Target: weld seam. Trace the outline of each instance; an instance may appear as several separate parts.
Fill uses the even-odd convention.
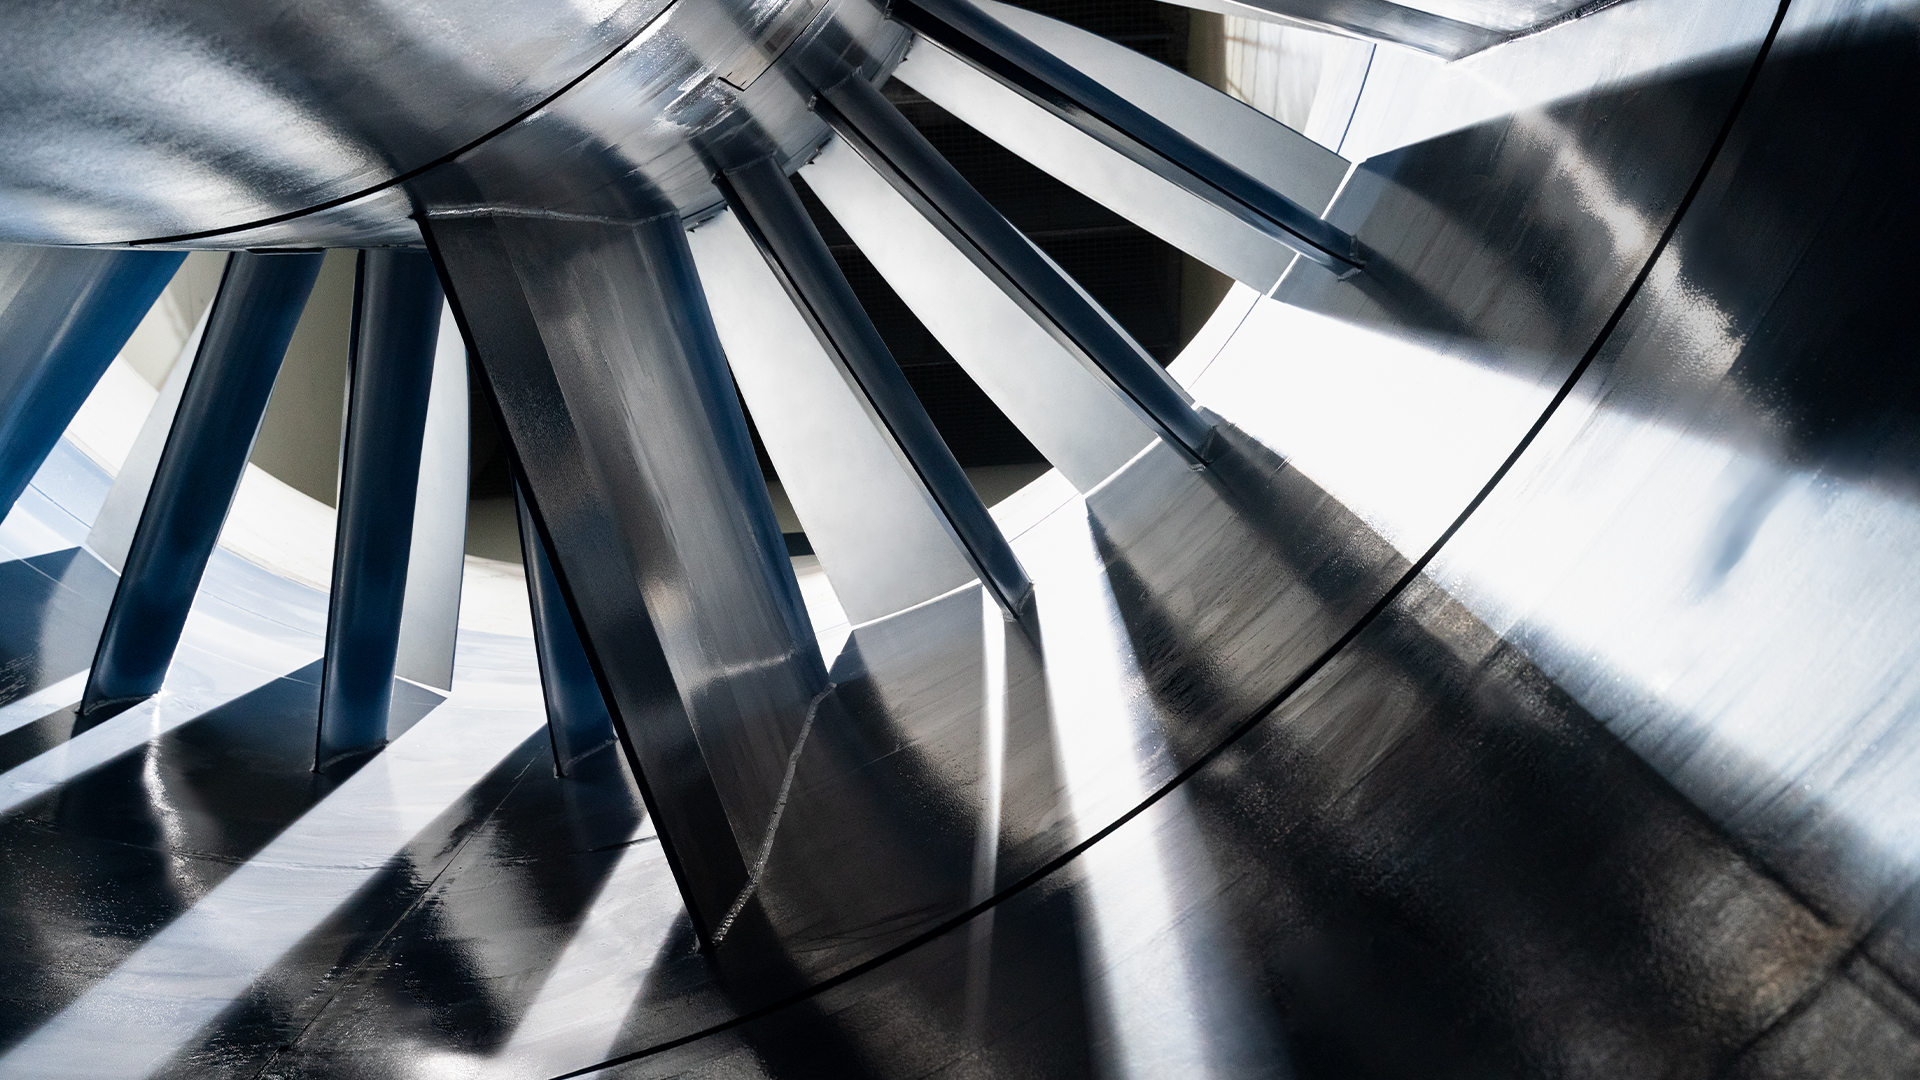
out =
[[[790,792],[800,758],[821,704],[838,685],[831,683],[812,699],[789,759],[756,859],[742,890],[714,931],[709,946],[717,948],[723,941],[746,904],[756,891],[770,857],[775,838]]]

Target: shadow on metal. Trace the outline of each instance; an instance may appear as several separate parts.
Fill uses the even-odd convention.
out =
[[[1218,423],[1222,451],[1204,472],[1158,445],[1100,487],[1006,531],[1036,586],[1031,636],[1004,623],[976,585],[855,629],[827,680],[752,473],[675,215],[638,186],[565,193],[603,218],[540,217],[514,205],[555,127],[448,186],[419,185],[429,238],[521,457],[539,536],[624,742],[550,770],[555,740],[530,725],[398,851],[352,852],[371,879],[258,971],[207,1026],[180,1034],[158,1075],[828,1075],[1903,1076],[1920,1060],[1920,897],[1913,561],[1916,416],[1907,250],[1919,239],[1920,120],[1862,104],[1911,98],[1920,49],[1912,23],[1804,7],[1761,43],[1433,138],[1366,162],[1330,213],[1377,255],[1346,283],[1303,265],[1246,318],[1334,322],[1350,348],[1404,346],[1430,371],[1500,377],[1524,387],[1473,415],[1497,454],[1401,443],[1384,422],[1363,431],[1401,467],[1441,454],[1454,474],[1444,513],[1409,527],[1373,514],[1349,482],[1263,444],[1254,420]],[[40,1033],[320,802],[306,759],[316,692],[311,665],[32,798],[0,822],[9,1043]],[[72,673],[52,668],[105,606],[106,574],[66,550],[0,566],[29,603],[0,620],[9,701]],[[58,749],[65,712],[22,725],[29,750]],[[638,432],[607,401],[647,396],[657,426]]]
[[[4,1022],[0,1042],[9,1046],[73,1000],[90,982],[110,972],[149,936],[184,911],[351,775],[350,769],[322,777],[311,772],[313,718],[317,714],[320,668],[317,662],[207,713],[14,809],[0,823],[9,856],[4,874],[6,958]],[[36,746],[10,755],[5,768],[56,746],[85,727],[68,708],[6,737],[31,735]],[[438,696],[398,682],[393,696],[396,720],[402,729],[439,703]],[[66,947],[77,934],[93,942],[84,953]]]

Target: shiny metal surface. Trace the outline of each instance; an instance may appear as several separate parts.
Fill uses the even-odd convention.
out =
[[[580,214],[630,220],[673,209],[694,217],[720,202],[709,180],[714,169],[769,155],[785,161],[805,156],[826,136],[825,127],[805,110],[811,71],[875,70],[904,44],[906,33],[859,0],[838,0],[821,8],[771,70],[742,91],[726,83],[717,72],[758,48],[759,29],[779,16],[787,4],[738,5],[728,0],[678,2],[628,47],[549,105],[442,169],[409,182],[409,193],[444,214],[485,207],[521,207],[543,214]],[[564,179],[555,184],[554,155],[569,163]]]
[[[315,760],[316,769],[330,769],[346,756],[365,753],[385,743],[403,620],[421,462],[443,299],[433,264],[425,252],[385,248],[361,254],[357,268],[347,416],[344,429],[339,503]]]
[[[1710,14],[1638,2],[1487,53],[1473,72],[1421,68],[1398,73],[1379,91],[1391,100],[1424,102],[1421,127],[1442,132],[1372,157],[1356,171],[1329,215],[1351,221],[1379,264],[1363,289],[1314,273],[1295,273],[1247,315],[1234,339],[1188,379],[1197,401],[1235,422],[1328,490],[1404,552],[1417,554],[1437,539],[1522,438],[1606,325],[1695,179],[1778,9],[1762,3]],[[1549,71],[1557,78],[1575,63],[1600,79],[1588,95],[1550,97],[1519,113],[1482,121],[1488,98],[1525,95]],[[1408,134],[1406,120],[1363,126],[1372,109],[1364,99],[1351,142],[1387,142]],[[1628,30],[1635,45],[1611,60],[1592,59],[1592,52]],[[1658,24],[1670,35],[1656,46],[1640,46],[1637,34]],[[1338,366],[1310,362],[1320,350],[1339,350],[1349,359]],[[1435,80],[1426,94],[1408,79],[1428,69]],[[1449,167],[1431,170],[1426,154],[1447,159]],[[1669,117],[1657,125],[1643,108]],[[1271,407],[1242,409],[1255,398]]]
[[[451,690],[460,610],[469,497],[469,414],[468,357],[455,320],[444,302],[432,355],[428,405],[423,428],[407,570],[395,664],[398,677],[443,690]]]
[[[419,243],[409,185],[434,167],[486,147],[517,146],[546,160],[559,147],[590,145],[624,158],[613,173],[638,172],[686,213],[713,205],[704,167],[685,136],[697,130],[716,143],[773,139],[748,151],[800,155],[825,134],[805,117],[805,97],[792,75],[798,67],[876,66],[903,46],[906,34],[861,0],[758,2],[739,0],[642,0],[502,14],[483,2],[454,7],[405,3],[260,9],[240,13],[192,0],[133,13],[109,4],[82,5],[43,19],[21,12],[0,97],[17,121],[6,126],[0,237],[45,243],[170,243],[226,247]],[[579,174],[571,186],[575,201],[600,186]],[[222,103],[214,115],[189,122],[202,99]],[[561,210],[569,199],[550,189],[541,198]]]
[[[1030,41],[1065,60],[1119,96],[1153,114],[1226,162],[1316,212],[1327,204],[1346,175],[1350,161],[1223,91],[1073,24],[994,0],[974,0],[977,6]]]
[[[167,253],[102,253],[12,246],[0,251],[0,396],[6,404],[0,420],[0,506],[10,509],[54,448],[62,432],[185,256]]]
[[[357,774],[317,784],[310,770],[325,597],[216,550],[163,693],[103,723],[76,726],[68,709],[9,733],[34,733],[49,753],[10,757],[0,785],[13,854],[6,917],[11,948],[5,1019],[10,1034],[0,1073],[31,1076],[143,1076],[165,1066],[256,974],[316,930],[326,939],[326,915],[381,877],[388,856],[430,878],[458,846],[469,798],[487,804],[487,788],[474,786],[499,765],[513,775],[512,753],[539,733],[538,699],[525,642],[466,635],[460,681],[471,694],[440,713],[438,696],[397,687],[396,696],[413,719],[436,712],[406,732],[415,740],[378,756]],[[32,490],[39,517],[14,517],[0,528],[0,544],[16,557],[51,543],[77,559],[59,591],[94,593],[100,603],[90,613],[57,604],[40,613],[8,611],[48,630],[97,626],[112,580],[73,547],[85,525],[65,509],[84,512],[104,495],[105,477],[68,445],[37,479],[61,501]],[[43,948],[66,929],[111,926],[92,948],[45,966]],[[91,913],[68,908],[34,880],[62,882],[64,897],[90,896]],[[123,1007],[129,994],[143,1003],[130,1013]]]
[[[1378,0],[1330,3],[1325,0],[1168,0],[1179,5],[1213,13],[1325,30],[1380,42],[1390,42],[1449,60],[1461,58],[1499,43],[1505,35],[1490,29],[1422,10],[1417,6]]]
[[[935,44],[921,38],[894,72],[894,76],[950,113],[1034,165],[1209,266],[1264,293],[1269,290],[1295,258],[1293,250],[1098,141]]]
[[[770,191],[827,136],[805,97],[849,72],[877,79],[904,37],[864,6],[724,8],[687,1],[540,115],[407,186],[531,499],[523,525],[537,636],[461,633],[451,697],[393,683],[398,738],[339,776],[308,772],[326,623],[323,596],[214,549],[161,693],[111,718],[81,720],[71,706],[117,585],[80,545],[117,485],[68,442],[55,446],[0,532],[0,1056],[0,1076],[1459,1076],[1896,1077],[1920,1072],[1910,569],[1915,553],[1909,261],[1919,141],[1900,112],[1920,69],[1912,9],[1824,0],[1718,5],[1632,0],[1447,63],[1381,47],[1344,137],[1355,161],[1326,214],[1368,249],[1366,272],[1343,279],[1303,260],[1246,275],[1171,369],[1218,432],[1219,453],[1198,471],[1098,389],[1140,448],[1102,478],[1048,474],[990,511],[1034,589],[1024,626],[971,586],[857,626],[826,668],[761,484],[722,352],[754,307],[693,252],[724,234],[710,177],[756,160]],[[835,217],[858,223],[858,175],[939,241],[939,231],[837,139],[799,173]],[[1075,375],[1088,375],[963,254],[946,250]],[[1429,4],[1455,21],[1544,18],[1543,9]],[[572,737],[599,703],[627,758]],[[188,416],[219,337],[213,328],[178,416]],[[885,238],[848,229],[885,275]],[[689,119],[666,138],[670,88]],[[751,410],[767,401],[735,359]]]
[[[1121,154],[1315,262],[1344,275],[1357,271],[1365,259],[1350,235],[1327,223],[1286,193],[1270,187],[1172,125],[1049,50],[1040,47],[967,0],[899,0],[892,13],[920,33]]]
[[[902,462],[913,471],[983,584],[1012,619],[1021,618],[1031,598],[1031,581],[935,427],[855,296],[787,178],[775,165],[765,159],[727,172],[724,191],[733,212],[799,308],[821,344],[870,407]]]
[[[331,203],[344,203],[447,156],[523,116],[617,52],[669,5],[661,0],[503,12],[487,4],[286,4],[244,8],[183,0],[134,8],[103,1],[44,11],[20,7],[9,14],[0,106],[14,120],[0,128],[0,157],[9,163],[0,182],[0,235],[43,242],[94,243],[183,236],[243,228]]]
[[[454,309],[515,447],[516,467],[616,725],[704,939],[713,933],[747,884],[747,859],[765,831],[802,718],[826,678],[771,511],[677,216],[609,223],[456,212],[427,218]],[[651,422],[634,426],[626,417],[643,410]]]
[[[1910,139],[1847,103],[1907,86],[1917,41],[1905,16],[1831,4],[1789,8],[1776,46],[1709,180],[1616,332],[1504,484],[1436,561],[1431,576],[1734,840],[1855,956],[1805,989],[1800,1016],[1770,1032],[1759,1051],[1766,1061],[1828,1061],[1836,1071],[1866,1069],[1888,1047],[1880,1027],[1901,1002],[1862,1007],[1888,984],[1913,987],[1910,847],[1900,823],[1910,814],[1904,612],[1898,567],[1912,556],[1901,518],[1908,512],[1904,346],[1911,330],[1890,301],[1898,272],[1846,264],[1847,237],[1862,229],[1896,243],[1916,226],[1900,202],[1862,196],[1864,191],[1914,175]],[[1791,170],[1788,146],[1819,144],[1834,154],[1816,175]],[[1579,513],[1541,512],[1519,527],[1511,491],[1530,491],[1532,507],[1557,508],[1578,491]],[[1683,320],[1715,319],[1706,343],[1676,336]],[[1820,214],[1786,213],[1788,184]],[[1542,552],[1537,563],[1506,562],[1512,543]],[[1639,634],[1595,634],[1616,624],[1642,628]],[[1673,520],[1678,506],[1701,508],[1686,524]]]
[[[85,546],[117,573],[124,569],[159,466],[212,313],[211,304],[201,314],[164,379],[128,453],[90,526]]]
[[[731,210],[705,222],[688,237],[734,378],[786,493],[848,619],[859,624],[932,600],[973,580],[976,574],[922,482],[885,433],[871,403],[818,338]]]
[[[1406,47],[1447,60],[1457,60],[1529,33],[1539,32],[1564,21],[1591,15],[1606,5],[1559,0],[1541,2],[1497,0],[1429,0],[1406,4],[1375,0],[1329,2],[1325,0],[1169,0],[1182,6],[1226,15],[1309,27]]]
[[[1768,775],[1672,728],[1670,707],[1687,678],[1624,684],[1614,656],[1676,661],[1680,633],[1642,635],[1706,603],[1697,574],[1806,573],[1748,538],[1727,568],[1723,532],[1675,529],[1703,500],[1685,493],[1692,450],[1666,417],[1701,416],[1692,438],[1723,439],[1749,384],[1697,395],[1683,390],[1699,368],[1701,285],[1720,284],[1727,305],[1779,326],[1821,326],[1832,294],[1864,285],[1811,266],[1789,277],[1820,297],[1801,307],[1758,260],[1716,258],[1716,241],[1754,252],[1750,224],[1759,208],[1780,209],[1778,171],[1748,159],[1760,146],[1784,155],[1782,108],[1800,111],[1811,130],[1842,122],[1785,49],[1771,56],[1741,116],[1752,142],[1735,129],[1661,260],[1705,259],[1705,279],[1653,262],[1632,282],[1627,312],[1585,378],[1599,384],[1576,393],[1438,559],[1272,715],[1217,757],[1203,753],[1185,782],[1038,886],[993,909],[992,940],[1022,942],[1022,930],[1096,949],[1008,977],[998,1023],[968,1024],[975,920],[794,1008],[633,1064],[629,1076],[757,1066],[766,1075],[804,1075],[856,1054],[881,1075],[944,1059],[1047,1072],[1555,1075],[1906,1075],[1915,1063],[1911,994],[1862,948],[1858,930],[1755,845],[1756,838],[1809,856],[1847,850],[1775,828],[1730,836],[1712,821],[1737,820],[1646,769],[1648,747],[1686,748],[1700,779]],[[1195,689],[1189,680],[1222,653],[1194,638],[1209,603],[1183,596],[1203,558],[1166,580],[1113,585],[1129,640],[1192,650],[1148,680],[1172,706],[1236,689],[1232,676]],[[1787,680],[1808,678],[1806,641],[1769,654],[1751,609],[1744,626],[1688,636],[1711,656],[1695,676],[1721,710],[1702,730],[1733,731],[1776,689],[1727,700],[1744,682],[1728,664],[1758,645]],[[1895,23],[1843,42],[1830,62],[1903,80],[1867,57],[1905,55],[1912,31]],[[1723,371],[1784,353],[1817,365],[1817,353],[1733,326]],[[1830,180],[1833,191],[1902,174],[1903,139]],[[1677,546],[1676,613],[1646,581],[1647,555]],[[1829,521],[1898,544],[1836,492],[1819,499]],[[1179,565],[1180,544],[1150,554],[1125,536],[1112,546],[1142,564]],[[1632,723],[1629,736],[1579,702],[1583,692]],[[1588,634],[1564,645],[1544,632],[1557,615]],[[1698,483],[1725,482],[1725,453],[1708,453]],[[1814,247],[1809,237],[1776,263],[1783,277]],[[1541,656],[1585,674],[1571,685],[1538,664]],[[1643,383],[1616,381],[1615,364],[1637,358]],[[1827,222],[1789,213],[1777,219],[1811,233]],[[1827,662],[1828,693],[1854,682]],[[1176,941],[1162,965],[1142,941]],[[1805,740],[1824,724],[1782,726]],[[1752,595],[1779,598],[1777,576]],[[1182,1026],[1188,1016],[1230,1023]]]
[[[997,211],[866,81],[856,77],[826,89],[820,109],[839,135],[937,227],[1007,294],[1169,443],[1197,462],[1204,462],[1211,429],[1193,410],[1183,391],[1138,344],[1069,277]]]
[[[798,174],[918,319],[1041,455],[1078,487],[1094,487],[1150,443],[1154,433],[1112,391],[1073,357],[1057,339],[843,140],[835,140]]]
[[[159,691],[189,615],[190,607],[236,490],[288,342],[319,268],[319,254],[247,254],[230,258],[154,476],[100,640],[83,699],[87,711],[137,701]]]
[[[535,645],[555,775],[565,776],[587,755],[604,749],[616,739],[614,726],[552,565],[552,561],[524,498],[516,489],[515,504],[533,624]]]

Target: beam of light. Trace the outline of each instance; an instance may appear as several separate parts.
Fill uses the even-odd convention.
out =
[[[90,668],[58,681],[33,693],[0,707],[0,735],[22,727],[80,700]]]
[[[1007,623],[997,604],[983,588],[981,595],[983,654],[982,751],[980,797],[981,812],[977,827],[969,901],[977,905],[993,896],[997,882],[1007,712]],[[992,908],[973,920],[969,933],[965,1023],[970,1034],[983,1035],[991,986]]]
[[[1076,860],[1095,1053],[1102,1075],[1116,1077],[1286,1076],[1290,1070],[1258,995],[1236,958],[1245,954],[1217,908],[1219,885],[1203,838],[1181,793],[1175,792],[1144,816],[1097,842]],[[1024,536],[1018,553],[1035,578],[1053,732],[1069,805],[1079,836],[1090,835],[1151,794],[1142,764],[1164,751],[1160,725],[1093,540],[1083,501],[1077,499]]]
[[[419,1080],[520,1080],[557,1075],[601,1061],[622,1049],[615,1044],[632,1013],[644,1006],[643,993],[651,966],[676,922],[684,918],[684,907],[650,820],[643,820],[611,869],[561,954],[554,962],[504,1048],[490,1057],[452,1051],[433,1039],[422,1039],[417,1047],[396,1055]]]
[[[470,668],[453,697],[434,710],[77,1000],[0,1059],[0,1077],[138,1080],[164,1066],[243,994],[255,980],[383,870],[391,858],[437,817],[448,810],[545,722],[537,683],[492,681]]]
[[[1904,882],[1920,863],[1920,731],[1910,721],[1920,706],[1920,654],[1911,646],[1920,586],[1912,572],[1920,511],[1908,498],[1842,478],[1781,465],[1782,454],[1728,443],[1721,432],[1689,430],[1669,418],[1608,409],[1575,398],[1552,420],[1517,468],[1431,565],[1428,574],[1493,630],[1505,637],[1688,797],[1737,834],[1791,829],[1803,844],[1823,844],[1814,834],[1835,831],[1829,855],[1853,882]]]
[[[0,813],[8,812],[193,720],[305,666],[318,658],[318,653],[282,643],[212,617],[196,605],[164,691],[87,730],[0,775]]]
[[[1405,552],[1421,552],[1454,519],[1536,419],[1557,388],[1503,374],[1411,339],[1381,333],[1273,300],[1260,300],[1219,356],[1190,387],[1198,400],[1273,449]]]
[[[552,968],[491,1073],[502,1078],[556,1074],[589,1065],[610,1055],[627,1018],[639,1005],[650,964],[634,962],[656,957],[676,922],[684,917],[684,905],[649,821],[643,822],[637,839],[624,850],[568,946]]]

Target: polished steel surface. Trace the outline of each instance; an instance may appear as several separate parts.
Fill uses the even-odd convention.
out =
[[[1920,132],[1898,107],[1920,88],[1920,33],[1910,4],[1632,0],[1541,27],[1565,6],[1431,3],[1420,9],[1504,38],[1453,63],[1381,46],[1339,143],[1353,162],[1317,203],[1367,254],[1363,273],[1237,246],[1171,184],[1115,199],[1240,269],[1237,284],[1169,370],[1214,429],[1204,468],[1156,438],[1022,307],[806,105],[851,74],[879,85],[908,35],[867,4],[678,2],[546,109],[404,182],[404,207],[346,234],[332,209],[278,223],[285,239],[369,243],[399,222],[420,230],[529,500],[520,524],[535,613],[531,638],[460,631],[450,696],[389,679],[395,733],[378,752],[316,777],[328,598],[205,542],[158,693],[114,716],[75,707],[117,595],[163,582],[143,523],[124,577],[81,545],[121,489],[146,489],[136,455],[111,478],[71,438],[49,453],[0,529],[0,1077],[1897,1077],[1920,1073],[1920,851],[1911,572],[1919,523],[1908,245],[1919,233]],[[986,296],[973,346],[1034,339],[1007,366],[1070,372],[1121,420],[1111,469],[1049,473],[989,510],[1031,584],[1020,623],[965,583],[875,617],[848,618],[804,559],[789,562],[738,399],[766,416],[777,468],[813,461],[787,404],[832,401],[878,435],[853,394],[779,400],[780,386],[848,387],[793,302],[737,263],[750,237],[722,187],[752,216],[790,287],[827,324],[818,290],[791,286],[808,240],[813,277],[844,286],[787,174],[792,172],[940,334],[939,315]],[[1070,168],[1085,147],[1030,122],[1039,109],[922,41],[901,78],[1099,199],[1152,174]],[[168,438],[148,502],[206,525],[209,500],[167,496],[183,479],[174,446],[217,437],[259,409],[208,417],[205,398],[271,382],[257,367],[216,379],[237,309],[214,312],[176,410],[161,389],[150,416]],[[1087,420],[1076,391],[1025,390],[1025,408]],[[80,165],[62,182],[75,207],[99,196]],[[235,256],[240,271],[318,255]],[[778,329],[803,327],[783,372]]]
[[[1440,536],[1528,431],[1605,328],[1698,174],[1778,9],[1764,2],[1705,13],[1688,5],[1640,1],[1486,53],[1468,73],[1432,67],[1398,72],[1381,93],[1425,115],[1374,123],[1364,100],[1350,141],[1390,145],[1358,168],[1329,214],[1347,220],[1377,255],[1367,281],[1337,282],[1318,272],[1290,274],[1268,302],[1250,309],[1233,340],[1188,378],[1197,400],[1234,422],[1314,479],[1404,552],[1418,554]],[[1531,108],[1485,120],[1488,99],[1529,99],[1538,88],[1550,91]],[[1583,70],[1598,83],[1584,96],[1556,92],[1567,70]],[[1613,58],[1592,57],[1611,37],[1610,20],[1635,33]],[[1320,350],[1342,350],[1342,364],[1313,363]],[[1431,86],[1407,85],[1419,70],[1434,70]],[[1656,25],[1668,36],[1650,44],[1638,36]],[[1439,132],[1395,146],[1412,129]]]
[[[397,676],[444,691],[452,690],[467,533],[470,440],[468,358],[456,322],[443,302],[431,363],[428,404],[423,429],[400,627],[395,660]]]
[[[1291,197],[1256,178],[1134,101],[1005,25],[969,0],[899,0],[892,12],[917,31],[1118,152],[1313,261],[1344,275],[1358,271],[1366,258],[1350,236]]]
[[[54,448],[66,426],[185,257],[163,253],[113,253],[10,246],[0,251],[0,364],[0,401],[6,402],[0,423],[0,506],[10,509]]]
[[[1188,398],[1151,357],[1056,264],[1052,262],[986,200],[864,79],[853,77],[825,90],[819,109],[839,135],[943,233],[943,238],[963,251],[1036,321],[1173,446],[1197,462],[1205,461],[1211,429],[1194,411]]]
[[[397,665],[422,456],[443,298],[433,264],[424,251],[380,249],[361,253],[357,267],[347,415],[342,440],[342,464],[315,766],[323,771],[347,756],[369,752],[387,741],[392,688]]]
[[[1113,41],[1067,22],[993,0],[973,0],[980,8],[1024,37],[1069,62],[1119,96],[1149,112],[1241,171],[1313,210],[1324,208],[1346,175],[1350,162],[1268,115],[1229,94]]]
[[[1436,560],[1430,575],[1585,713],[1714,822],[1852,957],[1805,988],[1800,1015],[1768,1034],[1758,1053],[1770,1061],[1819,1060],[1837,1072],[1866,1070],[1886,1047],[1874,1022],[1901,1009],[1901,997],[1848,1016],[1860,997],[1885,998],[1882,985],[1915,986],[1911,772],[1912,713],[1903,566],[1911,559],[1910,379],[1903,359],[1912,330],[1896,299],[1904,273],[1884,261],[1857,262],[1856,237],[1872,234],[1897,249],[1920,225],[1904,201],[1866,194],[1916,175],[1910,121],[1861,112],[1854,101],[1907,92],[1918,42],[1904,13],[1851,12],[1843,5],[1794,6],[1714,169],[1616,331],[1504,483]],[[1822,146],[1825,166],[1804,172],[1792,147]]]
[[[772,162],[764,159],[727,171],[723,185],[730,207],[808,322],[819,341],[865,399],[903,463],[913,471],[981,581],[1011,618],[1021,618],[1031,600],[1032,582],[944,441],[854,294],[788,179]]]
[[[820,340],[732,211],[722,212],[688,236],[733,377],[806,536],[850,622],[863,623],[929,601],[973,581],[976,573],[927,489],[874,414],[873,404]]]
[[[1469,55],[1499,43],[1506,35],[1487,27],[1476,25],[1389,0],[1169,0],[1182,6],[1224,15],[1296,25],[1400,45],[1449,60]]]
[[[888,284],[965,373],[1049,463],[1080,489],[1095,487],[1142,450],[1154,438],[1153,431],[1002,287],[845,141],[836,139],[797,174]]]
[[[616,732],[545,546],[524,498],[516,489],[515,506],[554,768],[557,775],[566,776],[585,756],[608,747],[616,739]]]
[[[550,6],[508,11],[486,3],[276,3],[236,7],[197,0],[131,5],[99,0],[50,9],[10,5],[0,80],[0,107],[12,120],[0,128],[0,236],[41,242],[99,243],[214,233],[355,199],[434,162],[517,120],[617,52],[670,6],[671,0]]]
[[[767,828],[803,715],[826,678],[755,460],[677,215],[624,223],[459,212],[430,215],[427,226],[458,318],[514,444],[515,464],[630,761],[638,773],[703,939],[714,933],[747,885],[748,858]]]
[[[501,162],[532,154],[541,166],[525,176],[549,209],[585,210],[612,177],[637,173],[686,213],[716,201],[689,135],[790,159],[818,144],[825,126],[809,119],[795,69],[876,68],[903,48],[907,34],[862,0],[641,0],[503,13],[493,5],[343,4],[254,7],[241,14],[202,0],[133,9],[104,0],[41,17],[23,9],[11,18],[0,98],[13,121],[0,130],[0,238],[41,243],[160,243],[233,248],[419,243],[410,184],[440,164],[474,155]],[[547,168],[555,155],[609,153],[608,171],[579,170],[563,195]],[[512,168],[477,181],[486,198],[512,198]]]
[[[1848,93],[1907,84],[1912,29],[1894,20],[1817,36],[1786,30],[1671,240],[1647,250],[1577,362],[1578,385],[1464,529],[1271,715],[1140,815],[992,914],[996,960],[1023,964],[988,1001],[1010,1008],[971,1025],[976,920],[793,1008],[633,1064],[632,1076],[758,1064],[769,1075],[805,1075],[854,1055],[884,1076],[910,1062],[987,1061],[1008,1071],[1364,1075],[1909,1075],[1916,1061],[1912,998],[1898,975],[1899,916],[1872,919],[1904,892],[1900,857],[1834,825],[1893,822],[1882,784],[1905,771],[1887,741],[1902,707],[1861,708],[1893,688],[1818,653],[1879,643],[1889,678],[1901,678],[1904,635],[1863,629],[1831,643],[1823,618],[1779,622],[1750,607],[1797,594],[1862,615],[1901,608],[1882,576],[1875,600],[1830,592],[1842,579],[1875,580],[1862,541],[1912,547],[1844,487],[1864,462],[1899,461],[1901,397],[1890,395],[1823,455],[1797,461],[1820,481],[1776,486],[1734,456],[1780,426],[1803,387],[1892,382],[1869,362],[1842,372],[1788,333],[1830,334],[1884,356],[1898,323],[1827,323],[1835,295],[1871,304],[1873,271],[1837,272],[1851,228],[1902,229],[1901,203],[1857,198],[1862,187],[1909,174],[1909,140],[1872,140]],[[1183,710],[1239,688],[1244,670],[1196,687],[1227,652],[1195,632],[1218,599],[1180,596],[1207,563],[1121,535],[1113,549],[1170,576],[1114,578],[1114,595],[1134,649],[1188,657],[1146,676],[1164,705]],[[1825,179],[1826,213],[1801,216],[1756,153],[1790,154],[1787,130],[1829,137],[1859,130],[1846,166]],[[1042,964],[1019,950],[1023,932],[1100,951]],[[1151,487],[1121,480],[1102,492],[1161,509]],[[1662,630],[1676,619],[1711,619],[1721,603],[1740,624]],[[1757,473],[1769,487],[1764,510],[1736,487]],[[1824,722],[1810,724],[1803,693],[1828,700]],[[1848,554],[1794,556],[1826,536]],[[1706,733],[1753,740],[1740,758]],[[1094,507],[1097,523],[1125,517],[1111,501]],[[1876,866],[1891,888],[1840,867]],[[1757,214],[1789,234],[1752,235]],[[1719,366],[1699,363],[1715,340],[1724,343]],[[1840,881],[1860,899],[1836,904]],[[1421,553],[1432,533],[1403,541]]]
[[[1294,260],[1295,251],[1261,231],[1113,149],[926,39],[917,39],[904,61],[894,71],[894,76],[947,111],[1027,161],[1216,270],[1265,293]]]
[[[159,691],[189,615],[190,607],[236,491],[289,340],[320,266],[319,254],[248,254],[230,258],[152,481],[100,639],[83,698],[87,710],[121,706]]]
[[[1611,4],[1577,0],[1419,0],[1405,4],[1386,0],[1169,0],[1182,6],[1239,17],[1308,27],[1406,47],[1447,60],[1455,60],[1532,33],[1599,12]]]
[[[88,530],[85,546],[117,573],[123,570],[148,500],[154,478],[177,416],[189,377],[196,362],[212,311],[210,303],[199,317],[158,390],[157,398],[149,409],[134,440]]]

